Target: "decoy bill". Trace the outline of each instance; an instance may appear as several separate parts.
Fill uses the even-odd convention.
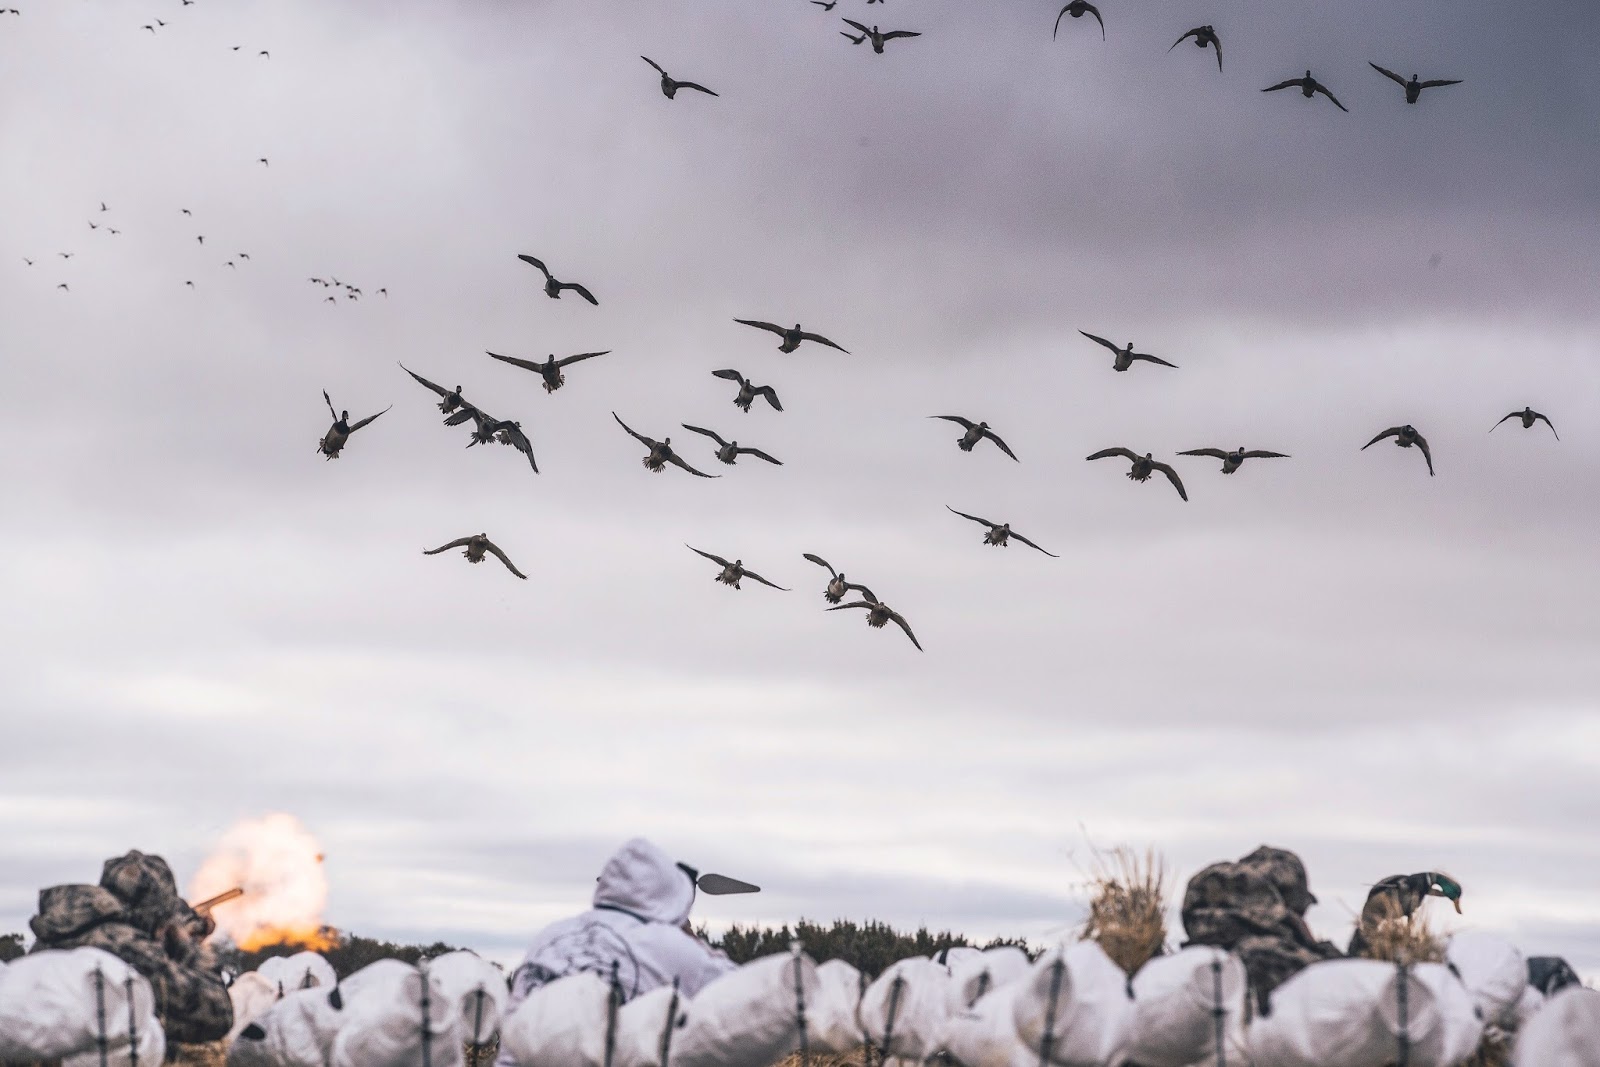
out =
[[[1187,501],[1187,493],[1177,473],[1170,465],[1152,460],[1152,454],[1147,453],[1142,456],[1126,448],[1117,447],[1103,450],[1085,458],[1090,461],[1113,457],[1121,457],[1132,461],[1132,467],[1127,476],[1130,480],[1141,482],[1148,481],[1154,471],[1159,471],[1166,476],[1183,500]]]
[[[823,593],[824,599],[831,604],[839,604],[850,591],[860,591],[868,601],[876,602],[877,598],[867,586],[848,582],[844,573],[836,571],[827,561],[812,553],[804,553],[803,558],[827,569],[830,574],[830,580]]]
[[[610,350],[582,353],[559,359],[552,354],[544,361],[537,361],[502,355],[486,350],[486,354],[495,359],[537,373],[542,377],[544,390],[548,393],[552,393],[566,383],[562,368],[580,361],[608,354]]]
[[[685,544],[694,552],[718,564],[722,569],[716,577],[716,581],[730,586],[735,589],[739,589],[741,579],[747,577],[768,586],[781,591],[791,591],[772,582],[743,566],[742,560],[736,560],[731,563],[720,557]]]
[[[896,31],[882,32],[876,24],[869,29],[863,24],[847,19],[842,20],[857,30],[863,35],[861,39],[852,38],[857,44],[864,40],[870,40],[874,53],[883,54],[885,42],[894,39],[920,36],[921,32],[913,31]]]
[[[997,524],[976,516],[959,511],[946,505],[948,510],[961,517],[988,527],[988,531],[984,537],[984,543],[997,547],[1007,547],[1010,539],[1014,539],[1030,546],[1054,558],[1058,557],[1020,534],[1013,531],[1008,523]]]
[[[787,329],[771,323],[754,320],[734,319],[736,323],[758,328],[778,335],[783,338],[778,351],[785,353],[793,353],[803,341],[810,341],[819,343],[849,354],[842,346],[818,334],[804,331],[798,323],[793,327]]]
[[[612,411],[614,419],[628,434],[647,447],[649,452],[642,462],[647,470],[658,473],[664,470],[665,464],[671,463],[697,476],[704,478],[716,478],[721,476],[706,474],[699,471],[688,464],[670,448],[670,438],[665,438],[659,442],[633,431]]]
[[[348,420],[348,411],[334,412],[328,393],[324,389],[323,394],[334,421],[331,427],[319,442],[319,451],[329,460],[337,458],[351,435],[385,413],[389,408],[352,424]]]
[[[1149,354],[1133,352],[1133,342],[1128,342],[1125,348],[1119,348],[1107,339],[1079,330],[1080,334],[1112,351],[1116,356],[1114,363],[1114,371],[1126,372],[1135,361],[1146,361],[1177,369],[1177,365]]]
[[[701,84],[674,79],[661,67],[648,57],[640,56],[643,60],[661,74],[660,84],[663,95],[670,100],[674,98],[679,89],[692,89],[715,97],[720,95]]]
[[[1220,40],[1212,26],[1206,25],[1189,30],[1178,39],[1169,49],[1169,53],[1185,40],[1193,37],[1195,45],[1201,49],[1211,45],[1215,50],[1219,71],[1222,71],[1222,61]]]
[[[987,422],[975,423],[965,417],[956,415],[936,415],[929,418],[951,421],[963,426],[967,432],[956,441],[963,452],[972,452],[977,443],[986,438],[990,439],[1007,455],[1015,461],[1020,461],[1008,445],[990,429]]]
[[[1058,14],[1052,36],[1053,40],[1057,37],[1062,18],[1069,16],[1075,19],[1081,18],[1085,13],[1092,14],[1100,25],[1103,40],[1105,40],[1105,26],[1099,10],[1086,0],[1071,0],[1071,2],[1065,5]]]
[[[1231,474],[1238,470],[1245,459],[1260,458],[1291,458],[1286,454],[1262,450],[1246,450],[1241,446],[1232,452],[1216,448],[1204,448],[1179,452],[1178,455],[1199,456],[1207,456],[1223,460],[1222,473]]]
[[[404,367],[403,364],[398,364],[417,382],[437,394],[442,398],[438,404],[439,412],[447,414],[466,404],[462,396],[462,387],[458,385],[452,390],[447,390]]]
[[[1304,76],[1300,78],[1289,79],[1262,90],[1262,92],[1270,92],[1292,87],[1299,87],[1305,99],[1312,99],[1316,93],[1321,92],[1342,111],[1348,111],[1328,89],[1312,77],[1311,71],[1307,70]]]
[[[1548,417],[1528,407],[1520,411],[1514,411],[1505,416],[1491,428],[1491,432],[1504,422],[1514,418],[1520,419],[1524,429],[1531,429],[1536,421],[1544,421],[1558,441],[1559,435],[1554,428]]]
[[[428,555],[437,554],[459,547],[465,549],[464,556],[470,563],[477,564],[484,560],[486,552],[494,555],[518,578],[526,580],[527,576],[518,570],[502,550],[489,540],[485,532],[480,534],[460,538],[434,549],[425,549],[422,553]]]
[[[1369,65],[1378,72],[1401,86],[1404,90],[1406,102],[1411,105],[1417,103],[1423,89],[1460,84],[1462,79],[1442,79],[1422,81],[1414,73],[1409,81],[1389,70],[1369,61]]]
[[[1425,458],[1431,476],[1435,474],[1431,458],[1431,453],[1427,441],[1415,428],[1408,424],[1403,426],[1390,428],[1378,434],[1360,450],[1364,450],[1379,441],[1391,436],[1395,438],[1395,445],[1403,448],[1418,447]]]
[[[783,465],[780,461],[762,450],[740,446],[737,441],[726,441],[718,434],[711,430],[687,424],[681,424],[684,429],[709,437],[718,444],[716,458],[724,464],[734,465],[739,455],[751,455],[775,465]]]
[[[740,388],[734,400],[735,405],[748,413],[755,398],[759,396],[765,398],[772,408],[781,412],[783,408],[774,388],[770,386],[756,386],[748,380],[739,372],[733,369],[720,369],[712,372],[713,376],[738,382]]]
[[[863,608],[867,610],[867,624],[873,628],[882,628],[888,623],[892,621],[903,631],[919,651],[924,651],[904,617],[877,599],[867,599],[825,609],[829,611]]]
[[[578,283],[562,282],[556,279],[539,259],[525,254],[519,254],[517,258],[537,268],[545,275],[544,291],[547,296],[553,299],[560,297],[562,291],[570,289],[593,305],[598,305],[598,301],[586,287]]]

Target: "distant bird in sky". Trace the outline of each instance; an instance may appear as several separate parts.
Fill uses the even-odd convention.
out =
[[[1193,36],[1196,47],[1204,48],[1209,45],[1215,49],[1219,70],[1222,71],[1222,61],[1220,40],[1211,25],[1205,25],[1190,30],[1181,36],[1169,49],[1169,53],[1185,40]]]
[[[230,260],[225,262],[225,266],[236,269],[236,265],[234,261]]]
[[[830,574],[830,580],[824,591],[824,599],[831,604],[839,604],[848,593],[853,590],[861,592],[868,601],[876,601],[876,597],[868,587],[847,581],[845,574],[836,571],[827,561],[812,553],[804,553],[803,558],[827,569]]]
[[[269,166],[269,160],[265,157],[261,157],[256,161],[265,166]]]
[[[108,226],[107,229],[108,233],[112,235],[119,235],[123,232],[121,230]]]
[[[1543,420],[1559,441],[1559,436],[1548,417],[1528,407],[1520,411],[1515,411],[1505,416],[1491,428],[1491,432],[1504,422],[1514,418],[1520,419],[1524,429],[1530,429],[1536,421]]]
[[[147,24],[141,27],[152,32],[152,34],[156,33],[156,28],[152,25]]]
[[[803,341],[810,341],[819,343],[849,354],[848,350],[819,334],[803,331],[798,322],[793,328],[787,329],[771,323],[754,320],[734,319],[736,323],[754,327],[779,335],[783,339],[778,351],[786,353],[793,353]]]
[[[386,288],[380,287],[377,291],[379,294],[384,295],[387,300],[388,293]]]
[[[270,59],[270,51],[263,50],[258,52],[258,56],[266,57]]]
[[[562,290],[571,289],[593,305],[598,305],[598,301],[586,287],[578,283],[562,282],[556,279],[539,259],[525,254],[518,254],[519,259],[537,268],[545,276],[544,291],[548,297],[555,299],[560,297]]]
[[[183,215],[188,216],[192,216],[190,209],[184,208],[179,209]]]
[[[552,393],[566,383],[562,368],[580,361],[608,354],[610,350],[577,354],[557,360],[552,353],[546,361],[527,360],[486,351],[488,355],[497,360],[540,374],[543,381],[543,387],[547,393]]]
[[[660,473],[669,462],[697,476],[705,478],[715,478],[721,476],[706,474],[697,470],[688,464],[671,449],[669,437],[659,442],[633,431],[612,411],[613,417],[626,432],[648,448],[650,453],[641,461],[648,471]]]
[[[1378,72],[1400,85],[1405,90],[1405,98],[1408,105],[1417,103],[1423,89],[1460,84],[1462,79],[1444,79],[1421,81],[1415,73],[1409,81],[1389,70],[1369,61],[1369,65]]]
[[[191,289],[196,288],[195,283],[191,280],[189,280],[184,283],[187,287],[193,288]]]
[[[1085,458],[1091,461],[1111,457],[1122,457],[1132,461],[1132,468],[1126,477],[1141,482],[1148,481],[1154,471],[1159,471],[1166,476],[1184,501],[1188,500],[1186,491],[1177,473],[1170,465],[1153,460],[1150,452],[1141,456],[1128,449],[1119,447],[1106,449]]]
[[[962,451],[971,452],[980,441],[986,438],[990,439],[1007,455],[1014,460],[1018,459],[1009,446],[989,428],[988,422],[975,423],[964,417],[956,415],[937,415],[928,417],[958,423],[966,429],[966,433],[958,440],[958,446]]]
[[[831,11],[837,4],[839,0],[810,0],[813,4],[820,7],[825,11]]]
[[[438,554],[457,547],[465,548],[464,557],[472,564],[482,563],[486,553],[491,553],[497,557],[511,573],[522,579],[528,577],[518,570],[503,551],[487,538],[486,532],[471,536],[459,538],[435,549],[423,549],[423,554]]]
[[[58,256],[67,259],[71,258],[76,254],[69,252],[59,252]]]
[[[1053,35],[1053,40],[1058,36],[1061,19],[1069,15],[1075,19],[1082,17],[1085,13],[1092,14],[1100,25],[1103,39],[1105,41],[1105,28],[1103,19],[1097,8],[1086,0],[1071,0],[1071,2],[1065,5],[1058,14]]]
[[[738,382],[740,388],[733,402],[748,414],[756,397],[764,397],[773,409],[781,412],[783,408],[774,388],[770,386],[755,386],[738,371],[733,369],[720,369],[712,372],[713,376]]]
[[[1060,558],[1020,534],[1013,531],[1008,523],[994,523],[982,518],[959,511],[946,505],[948,510],[961,517],[983,525],[989,528],[984,538],[984,543],[997,547],[1006,547],[1012,538],[1055,558]]]
[[[197,235],[197,242],[203,246],[204,240],[204,235]]]
[[[107,205],[102,201],[99,209],[102,213],[108,211]]]
[[[896,31],[882,32],[876,24],[870,28],[862,24],[848,19],[842,20],[862,33],[865,39],[870,40],[874,53],[883,54],[885,42],[891,40],[899,38],[909,38],[920,36],[921,32],[913,31]]]
[[[34,261],[26,257],[22,257],[25,263],[30,266],[34,265]]]
[[[1426,440],[1415,428],[1408,424],[1403,426],[1390,428],[1378,434],[1361,449],[1361,451],[1388,437],[1394,437],[1396,446],[1404,448],[1418,447],[1425,458],[1431,476],[1435,474],[1431,458],[1431,452]]]
[[[63,290],[70,291],[69,286],[65,283],[61,283],[56,286],[57,289]]]
[[[867,622],[870,627],[882,628],[889,622],[895,622],[919,651],[924,651],[904,617],[880,601],[873,599],[869,599],[827,608],[828,611],[864,608],[868,611]]]
[[[240,252],[236,254],[238,259],[244,260],[248,260],[251,258],[249,254]]]
[[[731,563],[720,557],[685,544],[694,552],[718,564],[722,569],[715,579],[719,582],[728,585],[735,589],[739,589],[741,579],[747,577],[768,586],[781,591],[791,591],[772,582],[755,572],[744,567],[741,560],[736,560]]]
[[[1146,361],[1177,369],[1176,365],[1152,355],[1133,352],[1133,342],[1128,342],[1126,348],[1119,348],[1107,339],[1079,330],[1081,335],[1113,351],[1116,355],[1114,370],[1120,372],[1126,372],[1135,361]]]
[[[325,298],[325,302],[328,302],[337,304],[337,298],[333,296],[329,296]]]
[[[736,441],[726,441],[718,434],[711,430],[687,424],[682,424],[684,429],[709,437],[718,444],[717,459],[725,464],[734,465],[739,455],[751,455],[775,465],[783,465],[780,461],[760,449],[740,446]]]
[[[1246,459],[1257,458],[1291,458],[1285,454],[1262,450],[1245,450],[1242,446],[1232,452],[1217,448],[1203,448],[1179,452],[1179,455],[1215,457],[1223,460],[1222,473],[1227,474],[1234,473]]]
[[[386,412],[389,408],[352,424],[348,420],[348,411],[334,412],[328,393],[324,389],[323,394],[330,413],[334,419],[333,424],[318,444],[319,451],[329,460],[337,458],[351,435],[373,421]]]
[[[1321,92],[1342,111],[1348,111],[1328,89],[1313,78],[1311,71],[1307,70],[1304,76],[1300,78],[1289,79],[1262,90],[1262,92],[1270,92],[1292,87],[1300,88],[1303,96],[1307,99],[1312,99],[1315,93]]]
[[[91,220],[87,223],[92,230],[99,229],[98,224],[97,224]]]
[[[643,60],[659,72],[661,76],[660,86],[665,97],[672,100],[679,89],[690,89],[714,96],[720,95],[701,84],[674,79],[662,68],[652,60],[644,56],[640,56]]]

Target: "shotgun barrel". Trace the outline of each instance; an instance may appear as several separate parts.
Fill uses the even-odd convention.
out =
[[[235,887],[191,906],[193,911],[201,915],[207,915],[215,907],[244,895],[245,890],[241,887]]]

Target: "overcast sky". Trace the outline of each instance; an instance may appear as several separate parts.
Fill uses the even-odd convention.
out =
[[[0,16],[0,341],[9,405],[0,427],[0,674],[6,679],[0,788],[0,931],[24,928],[40,886],[95,879],[104,858],[135,847],[164,854],[185,880],[230,823],[280,809],[300,817],[326,846],[331,924],[365,934],[463,943],[510,961],[540,924],[581,908],[610,849],[643,833],[692,863],[761,883],[762,895],[701,901],[710,924],[852,917],[1047,940],[1081,920],[1088,843],[1158,848],[1176,880],[1265,842],[1297,850],[1321,899],[1311,925],[1342,943],[1374,879],[1443,868],[1466,886],[1460,919],[1600,973],[1600,558],[1600,302],[1599,9],[1581,3],[1104,1],[1106,32],[1033,0],[843,0],[831,14],[803,0],[406,0],[384,4],[311,0],[20,0],[23,14]],[[472,448],[396,361],[525,427],[543,474],[505,447]],[[1223,477],[1213,459],[1177,457],[1191,500],[1088,453],[1244,446],[1291,453]],[[819,553],[906,615],[926,650],[821,601],[825,573],[800,554]],[[647,473],[611,411],[722,479]],[[484,350],[538,358],[600,349],[555,395]],[[420,549],[486,531],[530,579]],[[394,407],[325,462],[323,388],[356,418]],[[790,591],[724,588],[685,543],[744,562]],[[990,546],[946,505],[1011,524],[1061,558]],[[734,317],[805,324],[851,351],[806,345],[791,356]],[[683,423],[707,426],[785,461],[723,467]],[[840,15],[923,32],[876,55],[839,37]],[[1017,453],[960,450],[938,413],[988,420]],[[724,366],[779,389],[785,411],[735,409]],[[1171,360],[1119,374],[1080,328]],[[1408,76],[1465,78],[1410,105],[1369,60]],[[1432,443],[1437,478],[1416,451],[1362,443],[1408,421]],[[1350,109],[1262,88],[1310,69]],[[720,93],[665,99],[641,54]],[[547,300],[526,252],[600,298]],[[1168,44],[1203,22],[1223,37],[1224,73],[1208,52]],[[1527,404],[1551,416],[1554,436],[1495,419]],[[333,275],[364,293],[332,305],[308,278]]]

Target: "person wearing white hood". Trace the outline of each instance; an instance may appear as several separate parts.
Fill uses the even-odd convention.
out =
[[[714,979],[737,968],[726,955],[689,932],[688,917],[695,898],[699,872],[675,860],[647,839],[633,838],[610,857],[597,880],[591,911],[546,926],[536,937],[513,975],[505,1014],[509,1016],[534,989],[565,975],[588,970],[608,977],[615,964],[624,1001],[676,980],[685,996],[692,996]],[[504,1051],[495,1067],[517,1067]]]

